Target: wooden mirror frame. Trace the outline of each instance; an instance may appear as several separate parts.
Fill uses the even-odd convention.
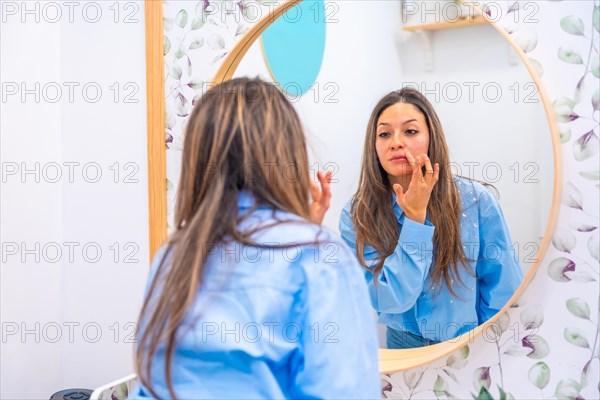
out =
[[[165,112],[165,104],[163,38],[163,0],[150,0],[145,2],[146,32],[148,151],[149,234],[150,256],[154,255],[167,236],[166,179]],[[449,341],[421,348],[407,349],[379,349],[379,365],[380,373],[391,373],[418,367],[435,361],[446,356],[471,343],[486,330],[491,328],[521,295],[533,278],[550,243],[557,221],[562,189],[562,159],[558,128],[551,102],[544,86],[534,67],[527,56],[505,30],[495,22],[488,21],[508,42],[518,55],[536,84],[549,123],[554,159],[554,182],[551,208],[541,244],[536,256],[537,261],[530,268],[519,288],[501,310],[487,322],[468,332]],[[273,9],[250,28],[225,57],[211,84],[217,84],[232,78],[241,60],[253,44],[270,25],[288,10],[304,0],[288,0]],[[483,15],[480,9],[471,5],[478,15]]]

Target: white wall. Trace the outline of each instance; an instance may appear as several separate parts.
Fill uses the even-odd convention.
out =
[[[1,115],[2,219],[1,317],[2,321],[1,398],[47,398],[58,390],[75,387],[93,388],[132,372],[132,344],[127,335],[132,333],[141,302],[148,264],[145,62],[143,1],[133,2],[76,2],[70,8],[63,3],[41,2],[2,2],[0,48],[2,91]],[[15,83],[19,89],[22,82],[35,92],[35,82],[40,82],[37,102],[34,93],[21,98],[21,92],[11,95]],[[22,166],[33,169],[39,163],[39,179],[33,174],[21,175]],[[38,242],[39,250],[23,256],[23,248],[34,249]],[[56,103],[57,89],[61,88],[62,96]],[[69,99],[69,85],[73,86],[73,97]],[[96,261],[95,248],[103,252]],[[96,86],[102,91],[96,100]],[[69,246],[75,250],[69,257]],[[33,12],[24,14],[24,7]]]

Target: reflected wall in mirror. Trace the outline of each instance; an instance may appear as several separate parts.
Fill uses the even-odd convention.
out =
[[[432,46],[433,68],[428,71],[423,39],[419,34],[405,34],[401,43],[395,41],[402,22],[402,12],[400,3],[382,1],[378,2],[347,2],[327,3],[323,21],[326,28],[326,45],[319,74],[308,90],[299,96],[291,77],[281,84],[300,115],[307,133],[311,157],[311,173],[316,175],[318,169],[327,169],[333,172],[333,196],[330,210],[323,224],[337,231],[341,210],[357,189],[368,118],[377,101],[388,92],[405,87],[414,87],[425,95],[440,117],[450,152],[450,168],[452,174],[493,185],[512,239],[508,249],[488,248],[484,256],[499,259],[498,251],[509,252],[522,268],[523,276],[539,261],[542,240],[549,218],[553,191],[554,165],[549,124],[536,84],[512,47],[490,24],[440,31],[428,37]],[[269,53],[257,39],[241,61],[233,76],[257,76],[275,83],[275,75],[269,67]],[[381,28],[376,32],[364,32],[357,28],[362,19],[377,19]],[[435,336],[450,340],[458,330],[438,326]],[[289,47],[276,54],[279,60],[287,58],[285,52],[293,53],[295,48]],[[380,324],[380,346],[385,347],[385,327]],[[290,10],[290,20],[299,13]],[[305,3],[304,10],[312,8]]]

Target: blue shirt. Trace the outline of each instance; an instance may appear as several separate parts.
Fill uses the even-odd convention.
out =
[[[182,399],[233,398],[237,399],[326,398],[330,399],[353,398],[380,399],[380,385],[376,329],[369,305],[367,286],[360,266],[352,252],[338,236],[297,216],[264,206],[251,213],[251,217],[242,223],[240,230],[281,221],[289,221],[255,233],[252,238],[255,242],[267,245],[293,244],[288,250],[245,246],[231,241],[214,249],[205,264],[203,285],[198,292],[196,301],[178,332],[181,340],[175,349],[173,359],[173,383],[177,396]],[[164,373],[165,354],[162,345],[154,359],[151,381],[160,398],[169,398]],[[256,203],[249,193],[242,193],[238,200],[240,216]],[[130,398],[149,398],[149,391],[139,383],[133,388]],[[151,270],[152,278],[165,251],[164,247],[155,257]],[[293,245],[320,240],[320,245]],[[144,332],[142,323],[138,338]]]
[[[379,322],[396,330],[405,331],[436,341],[449,340],[472,329],[487,320],[499,311],[513,295],[523,279],[523,274],[514,253],[508,229],[498,202],[485,186],[467,179],[455,177],[462,206],[460,221],[460,234],[467,258],[474,261],[470,263],[471,270],[476,273],[477,279],[459,266],[460,276],[465,287],[456,282],[453,288],[460,298],[452,296],[444,282],[437,288],[432,287],[431,275],[433,256],[433,236],[435,228],[427,219],[423,225],[407,218],[396,202],[395,193],[392,197],[393,207],[400,230],[398,243],[393,253],[385,259],[383,268],[375,279],[372,271],[364,270],[370,293],[371,302],[379,316]],[[340,231],[345,242],[356,252],[356,236],[350,216],[350,201],[341,212]],[[374,266],[379,255],[373,247],[365,245],[364,256],[368,266]]]

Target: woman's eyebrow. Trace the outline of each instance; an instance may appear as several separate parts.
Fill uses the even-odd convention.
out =
[[[406,121],[402,122],[402,126],[403,125],[413,122],[418,122],[418,120],[414,118]],[[391,124],[387,122],[381,122],[376,126],[383,126],[381,125],[391,126]]]

